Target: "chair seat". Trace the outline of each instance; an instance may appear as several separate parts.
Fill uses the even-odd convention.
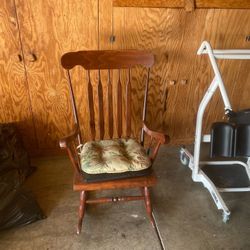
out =
[[[88,191],[100,190],[115,189],[133,188],[144,187],[150,187],[155,185],[157,180],[157,179],[155,174],[153,170],[150,175],[140,177],[128,178],[117,180],[113,180],[102,182],[94,182],[90,183],[86,181],[85,177],[81,174],[76,172],[74,176],[73,185],[74,192],[75,191],[79,191],[83,190]]]
[[[139,171],[147,169],[151,166],[151,161],[144,149],[136,140],[132,139],[113,139],[111,140],[91,141],[84,144],[80,152],[81,166],[82,171],[88,174],[112,174],[123,173],[128,172]]]

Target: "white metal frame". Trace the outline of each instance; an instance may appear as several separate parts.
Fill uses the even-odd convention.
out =
[[[207,106],[218,87],[224,103],[225,114],[232,110],[232,108],[217,64],[216,59],[237,59],[250,60],[250,50],[213,50],[208,42],[204,41],[201,45],[197,53],[198,55],[207,54],[211,63],[213,70],[215,75],[212,81],[199,106],[196,122],[196,126],[194,148],[194,156],[184,147],[180,149],[180,155],[182,163],[187,164],[192,171],[192,177],[193,181],[197,182],[201,182],[207,188],[211,195],[218,209],[223,209],[223,221],[226,222],[229,218],[230,212],[222,198],[219,192],[235,192],[250,191],[250,187],[236,188],[217,188],[214,184],[202,170],[199,165],[206,164],[217,165],[222,164],[226,164],[230,165],[235,164],[239,164],[245,167],[246,173],[250,180],[250,159],[248,159],[247,163],[240,161],[210,161],[200,162],[200,156],[201,142],[210,142],[211,136],[209,135],[202,135],[202,122],[204,113]]]

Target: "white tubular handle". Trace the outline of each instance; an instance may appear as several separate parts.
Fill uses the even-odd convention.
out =
[[[213,49],[214,54],[230,54],[241,55],[243,54],[250,55],[250,49],[236,49],[220,50],[215,49],[214,51]]]
[[[217,59],[233,59],[246,60],[250,59],[250,49],[241,49],[229,50],[231,49],[225,50],[212,50],[210,44],[206,41],[204,41],[201,45],[197,53],[198,55],[205,54],[209,54],[210,51],[209,50],[211,49],[213,56]]]
[[[198,55],[204,54],[208,54],[213,70],[215,74],[216,79],[218,82],[219,87],[225,107],[223,108],[226,110],[232,110],[230,102],[224,85],[220,72],[217,65],[213,51],[210,44],[206,41],[203,41],[198,51],[197,52]]]
[[[205,54],[207,54],[207,52],[206,48],[209,47],[211,48],[210,44],[206,41],[203,41],[200,47],[197,52],[198,55]]]

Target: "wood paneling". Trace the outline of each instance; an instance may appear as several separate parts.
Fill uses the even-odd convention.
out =
[[[195,0],[197,8],[219,8],[224,9],[222,8],[229,9],[246,9],[250,8],[250,1],[248,0]]]
[[[194,10],[195,8],[195,0],[185,0],[184,5],[184,9],[189,12]]]
[[[99,1],[99,42],[98,40],[99,45],[99,49],[105,50],[104,49],[109,50],[107,49],[112,49],[112,45],[113,43],[111,41],[113,33],[113,13],[112,0],[103,0]]]
[[[172,143],[184,143],[193,139],[196,114],[198,105],[212,78],[211,68],[207,56],[197,56],[196,52],[203,40],[209,40],[212,46],[218,48],[250,48],[250,44],[246,38],[249,34],[250,18],[250,10],[197,9],[189,13],[182,9],[161,8],[170,4],[174,7],[186,7],[186,10],[192,10],[193,2],[197,8],[249,8],[249,1],[225,1],[215,1],[169,0],[155,1],[91,0],[87,1],[71,0],[60,1],[54,0],[35,1],[5,0],[0,7],[0,44],[2,49],[0,53],[0,93],[1,97],[0,108],[0,122],[19,122],[19,127],[29,148],[50,152],[58,147],[58,139],[72,130],[73,119],[66,76],[60,64],[61,55],[69,51],[103,49],[143,49],[152,51],[157,58],[150,77],[148,102],[147,123],[152,127],[165,130],[170,134]],[[109,137],[109,133],[117,135],[119,130],[117,108],[111,113],[110,104],[106,97],[112,93],[114,106],[118,107],[117,93],[118,73],[110,71],[110,77],[101,71],[103,103],[103,110],[110,110],[101,117],[97,110],[99,104],[98,99],[98,71],[92,76],[93,110],[96,114],[94,123],[97,130],[96,138],[100,138],[100,119],[104,119],[105,138]],[[250,66],[248,61],[221,61],[220,65],[231,102],[236,110],[250,107],[249,94]],[[131,131],[138,136],[140,133],[146,72],[136,68],[132,71],[131,84],[131,114],[132,118]],[[76,102],[80,109],[80,120],[84,121],[81,130],[84,139],[89,140],[91,136],[88,102],[88,92],[79,92],[81,84],[88,84],[87,74],[80,74],[79,68],[75,68],[72,81],[77,83],[73,86],[76,96]],[[223,105],[218,92],[209,107],[204,118],[204,126],[207,131],[212,121],[221,119],[223,112]],[[137,8],[113,7],[118,6],[149,6],[158,8]],[[126,94],[126,84],[121,84],[121,92]],[[122,108],[122,121],[126,116],[126,110]],[[125,73],[121,72],[122,82],[126,81]],[[109,128],[109,120],[114,120],[114,126]],[[127,100],[123,98],[121,103],[124,107]]]
[[[135,0],[137,1],[131,0],[113,0],[113,6],[118,7],[143,7],[162,8],[180,8],[184,6],[184,1],[186,0]]]
[[[28,0],[24,2],[20,0],[16,0],[17,13],[20,24],[21,37],[22,41],[27,72],[27,77],[29,85],[36,130],[38,135],[38,143],[40,149],[48,149],[58,147],[58,139],[68,133],[72,128],[73,121],[70,104],[69,92],[64,73],[60,64],[60,58],[63,53],[74,50],[97,49],[98,45],[98,8],[96,0],[83,1],[73,0],[58,1],[54,0],[50,1],[49,0],[41,1]],[[86,99],[86,93],[80,93],[76,84],[75,88],[77,95],[76,102],[80,105],[81,100]],[[78,75],[78,82],[81,80],[86,81],[86,75]],[[83,113],[87,113],[87,108],[83,107]],[[35,62],[32,58],[33,53],[36,58]]]
[[[19,38],[18,22],[16,16],[14,0],[8,1],[1,1],[0,14],[0,87],[0,123],[8,122],[12,122],[16,123],[20,131],[23,135],[23,139],[27,148],[31,148],[36,147],[35,136],[33,126],[31,107],[29,99],[29,93],[25,75],[25,71],[21,46]]]
[[[130,0],[113,0],[113,6],[118,7],[141,7],[162,8],[184,8],[188,11],[189,11],[193,10],[196,6],[196,8],[205,8],[238,9],[246,9],[250,8],[250,1],[248,0],[136,0],[138,1]]]
[[[185,141],[190,141],[194,134],[196,114],[199,103],[209,84],[212,78],[211,66],[206,56],[197,56],[196,52],[203,40],[208,40],[216,48],[249,48],[250,44],[246,42],[245,38],[248,34],[248,28],[250,24],[250,10],[197,10],[189,14],[183,10],[172,9],[148,8],[114,8],[114,29],[116,37],[116,41],[113,47],[118,49],[127,48],[148,49],[153,51],[156,56],[156,64],[153,69],[149,87],[148,110],[148,115],[147,119],[148,123],[155,126],[160,129],[166,129],[170,135],[172,143],[177,143]],[[233,61],[224,61],[220,63],[223,76],[232,104],[235,109],[250,107],[250,102],[247,98],[249,91],[249,62]],[[220,96],[217,94],[213,99],[211,105],[208,107],[204,122],[206,131],[209,129],[211,122],[222,118],[223,114],[223,105]],[[142,97],[142,92],[139,88],[137,95],[139,101]],[[170,85],[169,82],[176,82],[176,85]],[[180,84],[183,82],[188,84]]]

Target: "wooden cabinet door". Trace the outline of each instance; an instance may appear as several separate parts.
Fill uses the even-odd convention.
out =
[[[29,86],[31,99],[31,105],[34,117],[39,149],[46,151],[58,148],[58,139],[66,134],[71,130],[73,121],[67,84],[65,78],[65,74],[60,64],[60,59],[63,53],[74,50],[94,49],[98,49],[98,0],[92,0],[85,1],[75,0],[65,0],[61,1],[55,0],[16,0],[16,7],[24,53],[24,57],[27,73],[27,78]]]
[[[36,140],[33,122],[32,112],[30,103],[29,92],[25,74],[25,68],[19,34],[19,28],[18,21],[16,17],[15,5],[14,0],[2,0],[0,7],[0,123],[16,122],[21,133],[26,146],[29,149],[36,147]]]

